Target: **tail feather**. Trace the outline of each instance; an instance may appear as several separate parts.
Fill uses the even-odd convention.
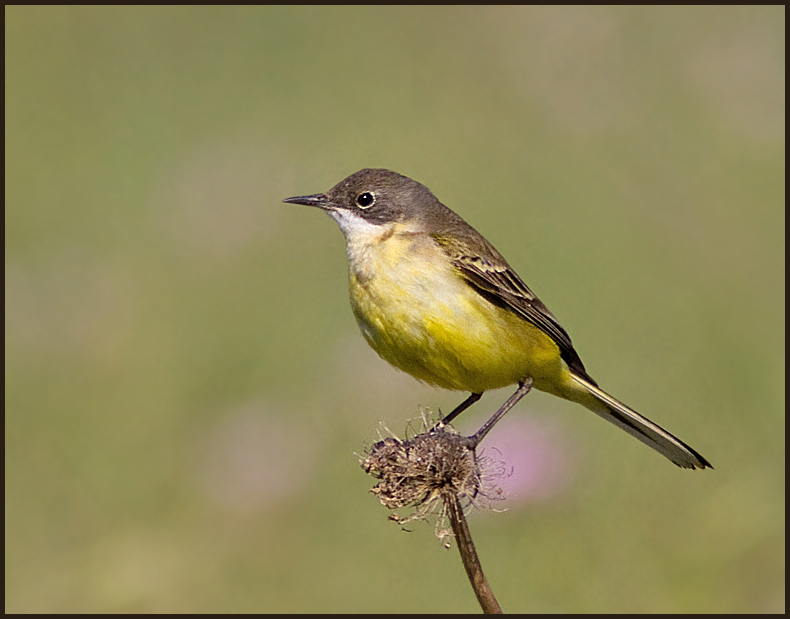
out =
[[[616,425],[669,459],[679,467],[691,469],[713,468],[711,464],[695,450],[673,435],[606,393],[588,380],[572,373],[572,378],[575,384],[592,397],[579,402],[608,421]]]

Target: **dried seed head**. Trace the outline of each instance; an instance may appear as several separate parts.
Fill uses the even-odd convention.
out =
[[[401,524],[414,520],[421,520],[432,514],[437,514],[437,535],[442,539],[448,537],[445,502],[450,497],[457,497],[462,506],[481,505],[481,499],[501,498],[501,490],[488,483],[494,478],[502,475],[505,467],[499,463],[492,465],[485,459],[478,456],[468,437],[462,436],[449,426],[437,427],[424,413],[420,424],[422,432],[405,440],[389,436],[372,445],[360,462],[363,470],[381,481],[371,491],[388,509],[413,508],[412,514],[404,518],[394,513],[389,518]]]

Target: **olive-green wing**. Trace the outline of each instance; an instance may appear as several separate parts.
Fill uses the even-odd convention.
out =
[[[477,292],[496,305],[507,308],[543,331],[558,345],[562,357],[572,371],[593,384],[597,384],[587,373],[582,362],[574,348],[568,334],[545,305],[529,288],[518,275],[492,247],[486,243],[486,253],[493,253],[493,260],[479,255],[470,255],[459,250],[454,244],[442,243],[441,239],[436,240],[447,253],[456,269]]]

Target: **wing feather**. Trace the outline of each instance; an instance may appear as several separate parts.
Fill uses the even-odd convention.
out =
[[[474,289],[492,303],[512,311],[544,332],[558,345],[562,357],[573,372],[595,385],[597,383],[588,375],[578,354],[575,350],[568,334],[545,305],[531,290],[490,244],[480,237],[485,246],[486,252],[492,254],[494,261],[478,254],[474,255],[461,251],[455,243],[446,243],[444,239],[435,237],[437,242],[449,256],[453,265],[469,284]]]

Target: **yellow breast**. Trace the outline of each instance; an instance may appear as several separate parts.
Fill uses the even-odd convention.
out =
[[[453,267],[445,253],[428,236],[392,224],[377,231],[376,235],[348,243],[350,292],[352,308],[363,335],[374,350],[389,363],[423,381],[441,387],[478,393],[513,384],[528,377],[535,379],[536,387],[557,383],[567,371],[555,343],[543,332],[514,313],[492,304],[474,290]]]

